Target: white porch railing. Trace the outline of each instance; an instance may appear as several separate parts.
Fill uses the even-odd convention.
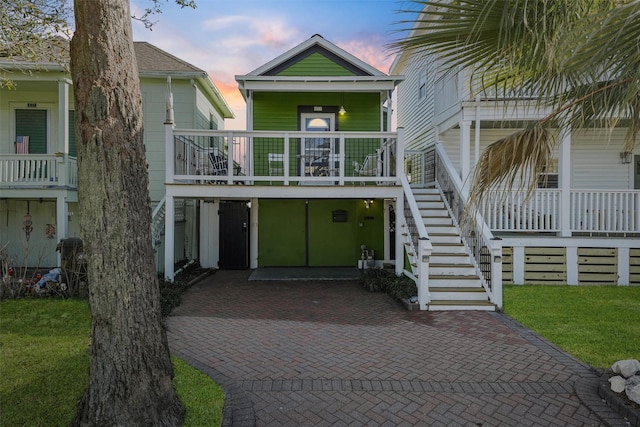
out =
[[[556,232],[560,231],[560,190],[552,189],[542,189],[534,192],[528,200],[525,192],[516,190],[506,191],[495,191],[488,195],[481,210],[489,227],[494,231],[504,232],[513,231],[533,231]]]
[[[0,154],[0,187],[27,187],[39,186],[56,187],[77,188],[77,161],[75,157],[71,157],[67,155]]]
[[[561,208],[561,191],[556,189],[536,189],[528,199],[523,191],[493,191],[487,198],[482,209],[487,223],[492,230],[502,232],[562,232],[562,223],[568,223],[570,233],[640,233],[640,190],[571,190],[569,194],[570,200],[570,212],[564,212]],[[569,221],[564,221],[564,215],[568,215]]]
[[[430,257],[433,249],[423,220],[418,206],[406,177],[401,175],[400,178],[403,188],[404,205],[396,210],[396,220],[399,224],[403,239],[405,252],[409,260],[411,267],[411,271],[404,270],[404,274],[408,277],[412,278],[416,284],[418,295],[418,302],[421,310],[427,310],[431,299],[428,282]]]
[[[398,134],[390,132],[320,132],[229,131],[191,130],[173,129],[173,144],[167,148],[167,156],[172,156],[174,160],[167,175],[168,182],[193,183],[264,185],[332,185],[363,184],[398,185],[396,174],[396,153],[398,145]]]
[[[632,233],[640,233],[640,191],[590,190],[571,190],[571,231],[576,232]]]

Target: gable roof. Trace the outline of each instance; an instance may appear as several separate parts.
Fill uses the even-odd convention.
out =
[[[316,34],[304,42],[277,57],[248,74],[249,76],[262,75],[274,75],[280,70],[291,64],[300,60],[313,53],[318,52],[339,63],[359,75],[380,76],[385,76],[385,74],[332,43],[328,41],[318,34]]]
[[[205,71],[147,42],[134,42],[134,49],[137,61],[139,76],[151,78],[165,78],[170,75],[173,79],[193,79],[198,81],[203,92],[212,99],[223,118],[233,118],[234,115],[223,96]],[[56,39],[52,46],[55,48],[57,62],[53,62],[51,52],[41,54],[36,62],[27,60],[21,57],[4,58],[0,56],[0,68],[39,71],[68,71],[69,59],[69,43],[65,39],[63,43]]]
[[[245,98],[248,90],[283,91],[382,91],[393,90],[404,78],[400,76],[389,76],[325,39],[320,35],[316,34],[307,40],[256,69],[245,75],[236,75],[236,80],[239,84],[239,88]],[[345,76],[336,76],[280,75],[280,73],[314,54],[319,54],[327,58],[345,69]]]

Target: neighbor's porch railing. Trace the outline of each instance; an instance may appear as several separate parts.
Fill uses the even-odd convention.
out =
[[[77,188],[77,159],[61,153],[59,154],[44,155],[38,154],[0,154],[0,187],[20,187],[39,186],[56,187]]]
[[[396,152],[398,141],[397,132],[310,132],[238,131],[184,130],[176,128],[173,132],[173,144],[168,149],[167,155],[174,158],[173,167],[168,173],[167,182],[228,184],[297,185],[344,185],[348,183],[396,185]]]
[[[562,224],[568,224],[570,233],[640,233],[640,190],[571,190],[569,194],[570,200],[570,211],[562,211],[561,190],[555,189],[537,189],[527,198],[525,191],[494,191],[489,194],[482,208],[487,223],[493,231],[506,232],[562,232]],[[568,221],[564,221],[564,215],[568,215]]]

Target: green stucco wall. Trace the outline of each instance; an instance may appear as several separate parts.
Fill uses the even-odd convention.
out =
[[[384,242],[383,202],[377,199],[368,210],[361,199],[308,200],[284,200],[262,199],[259,201],[258,262],[259,267],[282,266],[356,266],[361,253],[360,247],[363,243],[367,248],[375,250],[377,258],[382,258]],[[347,222],[333,222],[332,211],[343,210],[347,212]]]

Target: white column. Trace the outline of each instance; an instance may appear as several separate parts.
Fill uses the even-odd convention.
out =
[[[165,278],[171,282],[174,278],[174,260],[175,256],[174,252],[175,238],[175,226],[174,197],[167,194],[165,200],[165,245],[164,243],[165,253],[164,261],[165,267]]]
[[[393,243],[395,246],[395,242],[390,242],[390,215],[389,211],[390,209],[391,201],[385,199],[383,202],[383,224],[384,229],[383,242],[384,242],[383,257],[384,262],[389,262],[391,253],[390,248]]]
[[[251,198],[250,223],[250,268],[254,269],[258,268],[258,246],[259,242],[258,238],[259,224],[258,220],[259,208],[259,199],[255,198]]]
[[[618,266],[618,285],[623,286],[629,286],[630,274],[630,247],[618,247],[618,258],[617,262]]]
[[[578,266],[578,254],[577,247],[573,246],[574,247],[568,246],[566,249],[566,258],[567,280],[567,285],[579,285]]]
[[[492,243],[491,254],[491,288],[493,296],[493,303],[501,310],[503,305],[502,284],[502,270],[503,266],[502,261],[503,256],[502,253],[502,240],[499,238],[493,238],[491,242]]]
[[[55,147],[54,152],[62,152],[68,154],[69,152],[69,138],[70,132],[74,132],[74,129],[69,127],[69,82],[66,80],[60,80],[58,83],[58,140],[57,147]]]
[[[560,146],[558,164],[558,186],[560,190],[560,226],[561,230],[559,234],[564,237],[571,237],[571,203],[570,199],[571,195],[571,134],[570,130],[562,129],[560,133]]]
[[[403,127],[399,127],[397,130],[396,153],[396,173],[395,175],[397,179],[396,181],[397,185],[400,185],[399,177],[404,174],[404,131],[405,131]]]
[[[514,246],[513,249],[512,265],[513,271],[513,283],[519,285],[524,284],[525,280],[524,274],[525,256],[525,251],[523,246]]]
[[[404,216],[404,193],[400,191],[400,195],[396,199],[395,211],[396,213],[396,222],[395,245],[395,272],[397,276],[403,275],[404,269],[404,262],[405,258],[404,253],[404,246],[402,234],[403,230],[399,228],[400,221],[398,220]]]
[[[431,250],[428,239],[423,237],[418,240],[419,249],[418,247],[418,282],[417,286],[418,290],[418,299],[420,310],[428,310],[428,305],[430,302],[430,295],[428,283],[429,269]]]
[[[463,184],[463,190],[467,196],[468,195],[471,178],[469,177],[470,171],[470,139],[471,121],[465,120],[460,122],[460,177]]]
[[[58,195],[56,199],[56,235],[57,241],[68,237],[68,211],[66,199],[64,195]],[[61,265],[61,252],[57,252],[57,265]]]

